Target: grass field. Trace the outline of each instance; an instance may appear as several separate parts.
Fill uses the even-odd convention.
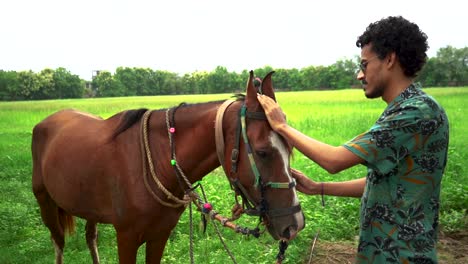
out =
[[[54,251],[47,228],[41,222],[39,210],[31,189],[31,134],[33,126],[51,113],[64,108],[74,108],[86,111],[106,118],[122,110],[145,107],[155,109],[170,107],[183,102],[201,102],[230,98],[229,94],[211,95],[169,96],[38,101],[24,102],[0,102],[0,263],[53,263]],[[373,124],[385,107],[385,103],[379,99],[366,100],[361,90],[277,93],[277,99],[288,116],[289,123],[310,136],[333,145],[340,145],[368,128]],[[442,104],[448,114],[450,125],[449,161],[443,181],[441,197],[441,227],[444,232],[467,230],[468,186],[468,171],[467,167],[468,151],[468,118],[464,109],[468,101],[468,88],[434,88],[425,90]],[[326,208],[321,207],[319,197],[299,194],[306,218],[306,227],[290,245],[284,263],[302,263],[308,260],[312,240],[319,229],[321,241],[331,243],[344,240],[353,243],[358,233],[358,217],[359,199],[326,197]],[[223,228],[223,237],[239,263],[272,263],[278,251],[276,242],[266,234],[259,239],[243,237]],[[230,261],[212,226],[208,226],[206,234],[198,231],[199,215],[196,214],[195,263],[225,263]],[[202,180],[209,200],[221,214],[229,215],[233,200],[229,185],[219,168]],[[189,263],[189,222],[187,210],[174,231],[166,248],[163,263]],[[292,163],[293,167],[300,169],[316,181],[333,181],[353,179],[364,176],[366,169],[361,165],[332,176],[299,153],[295,153]],[[84,221],[78,219],[77,233],[66,239],[64,263],[91,263],[84,236]],[[102,263],[117,263],[117,255],[115,233],[111,225],[100,225],[99,248]],[[245,216],[238,223],[253,228],[258,219]],[[138,263],[144,263],[144,246],[139,251]]]

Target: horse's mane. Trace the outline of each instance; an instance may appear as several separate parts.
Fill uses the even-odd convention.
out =
[[[232,97],[236,99],[236,101],[245,101],[245,99],[246,95],[241,93],[237,93],[232,96]]]
[[[142,108],[138,109],[128,110],[123,113],[123,116],[117,127],[114,131],[111,137],[112,141],[114,139],[123,132],[125,131],[141,119],[144,113],[148,111],[148,109],[146,108]]]
[[[111,139],[112,140],[113,140],[119,135],[125,131],[136,123],[141,119],[143,115],[149,109],[145,108],[141,108],[139,109],[126,110],[121,114],[123,115],[117,127],[112,134]],[[218,103],[223,101],[212,101],[210,102],[199,103],[193,104],[189,104],[183,103],[178,106],[184,107],[212,103]],[[232,97],[237,101],[244,101],[245,99],[245,95],[243,94],[237,93],[239,94],[234,94]],[[164,110],[166,109],[161,109]]]

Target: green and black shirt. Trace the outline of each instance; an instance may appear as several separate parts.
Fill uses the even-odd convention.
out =
[[[444,110],[436,101],[421,90],[416,84],[412,84],[389,104],[375,124],[366,132],[356,137],[343,146],[365,160],[368,171],[364,193],[361,201],[360,236],[357,258],[357,263],[437,263],[436,251],[440,185],[446,163],[449,138],[449,124]]]

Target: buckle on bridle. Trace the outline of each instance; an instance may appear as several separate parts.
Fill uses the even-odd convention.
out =
[[[231,171],[235,173],[236,171],[237,173],[237,163],[239,155],[239,150],[235,148],[234,148],[231,153],[231,160],[232,164]]]

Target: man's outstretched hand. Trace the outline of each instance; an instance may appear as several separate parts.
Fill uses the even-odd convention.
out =
[[[304,193],[305,194],[313,195],[320,194],[320,184],[310,179],[300,171],[295,169],[291,168],[292,177],[296,180],[296,189],[300,192]]]

